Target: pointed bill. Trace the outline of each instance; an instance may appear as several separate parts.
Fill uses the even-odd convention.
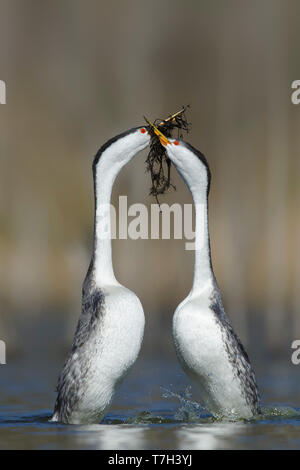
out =
[[[171,141],[165,136],[162,133],[157,127],[144,116],[145,121],[153,128],[154,132],[159,138],[160,141],[162,145],[166,146],[167,144],[171,144]]]

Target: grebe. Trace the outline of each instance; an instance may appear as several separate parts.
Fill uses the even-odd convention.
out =
[[[135,155],[149,144],[150,137],[145,127],[138,127],[130,130],[110,140],[102,146],[96,155],[93,164],[94,190],[95,200],[94,243],[92,259],[82,288],[82,310],[73,341],[72,347],[58,379],[57,396],[52,421],[75,424],[100,422],[110,406],[115,390],[136,360],[140,349],[144,331],[144,314],[142,306],[137,296],[118,282],[115,277],[112,264],[110,221],[110,212],[109,207],[113,184],[119,172]]]
[[[192,288],[187,298],[180,303],[175,312],[173,319],[173,338],[176,351],[179,360],[187,374],[198,384],[203,403],[208,411],[212,413],[215,417],[236,419],[241,418],[249,418],[260,413],[259,396],[255,375],[244,347],[235,333],[223,308],[221,294],[216,281],[212,267],[208,223],[208,197],[210,186],[211,174],[207,161],[200,151],[181,140],[169,139],[158,133],[161,143],[165,147],[168,155],[189,188],[193,198],[196,218],[194,278]]]

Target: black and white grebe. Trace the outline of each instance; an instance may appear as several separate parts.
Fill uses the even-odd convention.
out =
[[[116,280],[112,264],[109,205],[114,181],[120,171],[135,155],[149,144],[150,136],[143,126],[128,131],[110,140],[100,148],[93,163],[95,206],[94,246],[91,262],[82,288],[82,309],[71,349],[58,379],[57,396],[52,421],[76,424],[100,422],[110,406],[115,390],[136,360],[141,346],[144,330],[144,314],[142,306],[136,295]]]
[[[196,219],[194,279],[192,288],[187,298],[180,303],[175,312],[173,320],[173,337],[177,356],[187,374],[198,384],[203,403],[209,412],[217,417],[232,418],[249,418],[260,413],[259,396],[255,375],[244,347],[235,333],[223,308],[221,294],[216,281],[212,267],[208,223],[208,198],[211,176],[208,164],[201,152],[181,140],[168,139],[158,133],[162,145],[166,148],[167,155],[173,163],[189,188],[194,201]]]

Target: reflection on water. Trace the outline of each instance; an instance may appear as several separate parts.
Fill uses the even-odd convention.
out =
[[[177,435],[179,443],[179,449],[188,449],[195,450],[193,449],[205,450],[226,449],[230,449],[234,440],[235,435],[240,434],[247,434],[247,425],[240,423],[213,423],[215,424],[203,425],[195,425],[181,428],[177,430]]]
[[[100,450],[107,449],[105,450],[116,449],[145,449],[146,443],[144,436],[144,431],[142,427],[133,427],[129,425],[108,425],[102,424],[96,425],[81,426],[80,432],[75,435],[75,443],[77,443],[79,448],[90,448]]]
[[[261,417],[249,421],[233,422],[218,422],[200,406],[195,389],[182,372],[175,359],[170,362],[140,359],[116,396],[111,410],[101,424],[74,426],[49,422],[55,398],[54,390],[58,372],[61,366],[61,360],[49,361],[50,354],[38,354],[33,357],[10,361],[8,365],[0,367],[0,448],[5,449],[182,449],[289,449],[300,448],[300,410],[295,408],[299,407],[300,387],[297,368],[282,366],[277,363],[273,370],[269,365],[262,368],[263,374],[258,376],[264,403],[268,403]]]

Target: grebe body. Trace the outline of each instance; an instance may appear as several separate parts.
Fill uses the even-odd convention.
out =
[[[195,207],[196,222],[194,280],[190,294],[176,309],[173,319],[173,336],[176,353],[183,368],[191,378],[198,386],[202,401],[208,411],[217,417],[226,418],[250,418],[260,413],[259,396],[255,375],[244,347],[234,331],[224,310],[220,291],[217,284],[212,267],[208,223],[208,197],[210,186],[211,175],[208,164],[202,153],[185,142],[171,139],[168,143],[161,141],[162,145],[166,145],[167,154],[174,164],[191,191]]]
[[[100,422],[109,408],[115,391],[136,360],[141,346],[144,329],[144,314],[142,306],[137,296],[117,281],[113,271],[111,251],[110,202],[112,187],[118,173],[137,153],[148,145],[150,138],[145,128],[136,128],[118,136],[107,142],[98,152],[93,163],[95,202],[94,248],[92,259],[82,288],[82,310],[74,337],[71,351],[64,365],[58,380],[57,395],[52,421],[57,421],[74,424]]]

